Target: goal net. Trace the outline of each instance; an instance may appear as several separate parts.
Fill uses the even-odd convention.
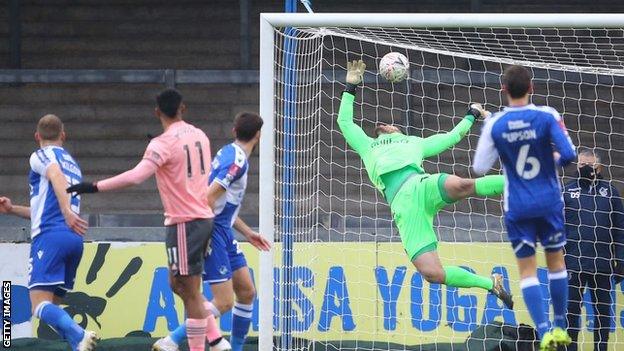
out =
[[[266,97],[274,99],[260,111],[273,129],[262,136],[270,139],[261,149],[261,186],[271,190],[261,195],[261,200],[261,230],[272,232],[275,244],[271,257],[264,257],[265,269],[259,279],[273,276],[260,290],[261,335],[274,335],[277,349],[319,349],[332,345],[333,349],[411,349],[416,345],[432,344],[439,351],[454,343],[463,343],[479,326],[498,321],[513,325],[531,322],[520,291],[514,253],[506,239],[500,198],[471,198],[443,208],[434,222],[442,263],[461,266],[482,275],[501,272],[517,303],[514,311],[508,310],[495,298],[477,289],[459,289],[427,283],[415,270],[404,251],[385,199],[371,184],[359,156],[348,147],[336,123],[348,60],[362,59],[368,66],[356,98],[354,119],[369,135],[378,123],[393,123],[407,134],[423,137],[451,130],[462,118],[470,102],[478,102],[494,113],[505,106],[500,80],[503,69],[510,64],[520,64],[530,69],[534,77],[533,104],[551,106],[561,113],[574,143],[600,152],[604,178],[621,191],[624,177],[624,30],[620,28],[580,28],[528,27],[454,27],[452,21],[432,28],[330,27],[271,27],[273,47],[261,54],[271,58],[270,80],[260,83]],[[481,122],[477,122],[467,137],[451,149],[424,162],[427,173],[447,173],[469,178]],[[410,62],[410,77],[405,82],[390,84],[376,72],[380,60],[386,53],[395,51],[404,54]],[[622,328],[623,286],[613,284],[609,339],[611,349],[624,348]],[[579,319],[581,349],[591,349],[596,327],[589,292],[585,292]],[[575,165],[562,171],[562,183],[576,179]],[[543,260],[538,274],[545,296],[549,294]],[[591,261],[609,254],[596,249]],[[585,244],[595,247],[602,238]],[[272,261],[273,270],[265,268]]]

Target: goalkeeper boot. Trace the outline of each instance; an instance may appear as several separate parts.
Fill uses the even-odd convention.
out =
[[[513,304],[514,306],[512,295],[506,291],[503,285],[503,276],[500,274],[492,274],[493,288],[489,291],[502,301],[509,309],[513,309]]]
[[[95,348],[98,338],[96,333],[92,331],[89,331],[85,330],[84,333],[82,340],[79,343],[76,350],[79,351],[91,351],[95,350]]]
[[[153,344],[152,349],[154,351],[179,351],[178,344],[177,344],[171,340],[171,338],[167,336],[167,337],[159,339]]]
[[[568,335],[567,331],[561,328],[557,327],[552,330],[552,332],[553,338],[555,342],[557,347],[562,346],[567,346],[571,344],[572,340],[570,336]]]

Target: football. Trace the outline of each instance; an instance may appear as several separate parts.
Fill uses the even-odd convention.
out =
[[[379,64],[379,74],[387,80],[393,83],[397,83],[402,81],[408,78],[409,74],[409,62],[406,56],[400,53],[396,52],[391,52],[383,56]]]

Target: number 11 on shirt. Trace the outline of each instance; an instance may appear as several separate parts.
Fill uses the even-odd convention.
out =
[[[199,154],[200,166],[200,171],[202,175],[205,174],[205,166],[203,152],[201,143],[198,141],[194,143],[197,149]],[[184,145],[183,147],[186,154],[187,162],[187,177],[192,177],[192,171],[191,158],[190,149],[188,145]]]

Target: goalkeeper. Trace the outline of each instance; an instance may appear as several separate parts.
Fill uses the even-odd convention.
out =
[[[376,138],[371,138],[357,125],[353,121],[353,105],[357,86],[361,81],[366,66],[362,60],[347,63],[346,89],[343,93],[338,118],[338,124],[347,142],[361,157],[370,179],[377,189],[382,192],[390,206],[392,214],[398,228],[405,251],[416,268],[429,283],[442,283],[450,286],[463,288],[478,287],[489,291],[501,299],[508,308],[513,309],[512,296],[503,288],[503,277],[499,273],[488,277],[477,275],[457,266],[442,266],[437,251],[437,238],[433,228],[433,220],[438,211],[447,205],[475,194],[482,196],[499,195],[504,191],[504,176],[495,175],[474,179],[466,179],[442,173],[428,174],[423,170],[422,163],[423,159],[437,155],[453,146],[463,138],[475,121],[487,112],[478,105],[472,105],[464,119],[450,132],[435,135],[425,138],[403,135],[397,127],[390,125],[380,125],[375,130]]]

